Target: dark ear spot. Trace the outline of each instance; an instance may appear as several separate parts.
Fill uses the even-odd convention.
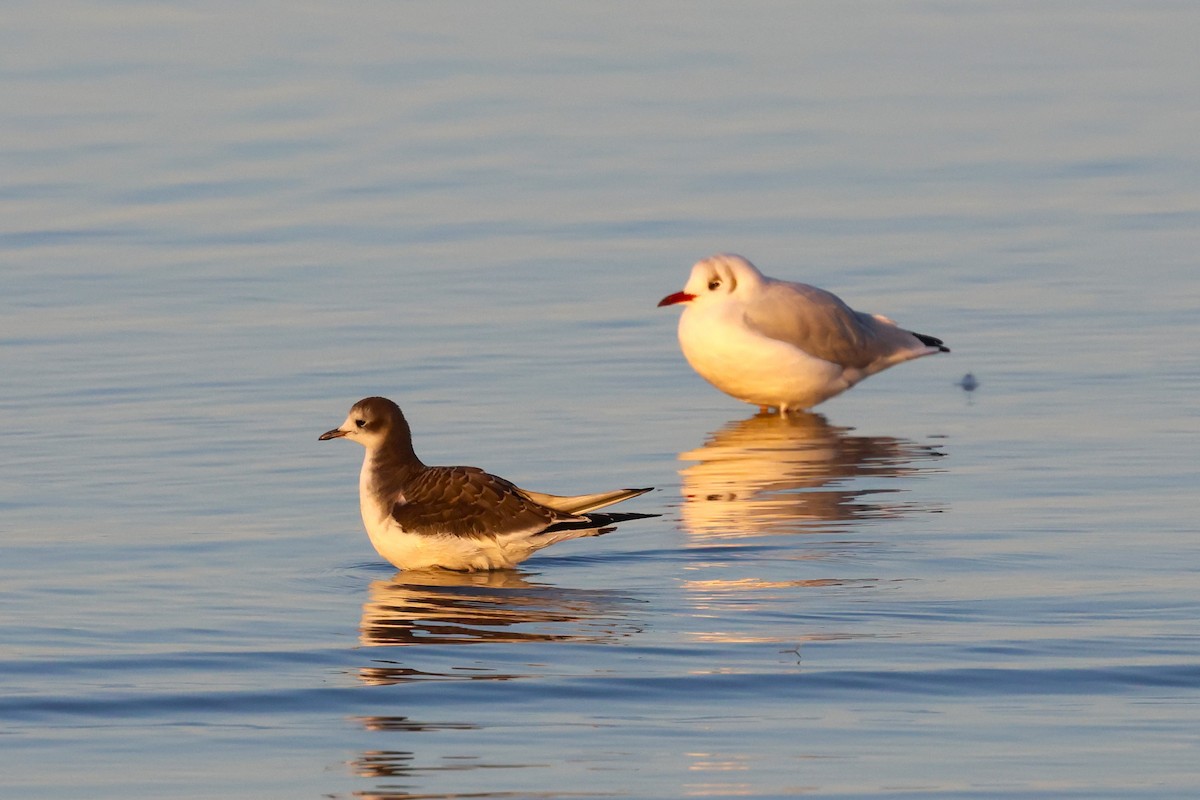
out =
[[[707,287],[709,291],[716,291],[720,289],[726,292],[732,292],[736,286],[736,279],[734,274],[729,270],[715,270],[709,277]]]

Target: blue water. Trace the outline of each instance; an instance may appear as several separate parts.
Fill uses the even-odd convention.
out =
[[[0,796],[19,798],[281,798],[810,796],[815,797],[1182,798],[1200,795],[1199,340],[1200,144],[1196,137],[1198,9],[1173,2],[1048,7],[990,3],[604,5],[504,3],[225,4],[10,3],[0,35],[0,412]],[[360,397],[378,392],[402,404],[426,462],[477,464],[536,490],[565,493],[654,484],[628,509],[663,515],[545,551],[511,574],[406,577],[376,557],[357,519],[357,447],[317,440]],[[692,374],[673,339],[677,312],[654,304],[682,286],[693,261],[717,251],[742,252],[769,274],[826,286],[857,306],[945,339],[955,352],[897,367],[797,419],[758,416]]]

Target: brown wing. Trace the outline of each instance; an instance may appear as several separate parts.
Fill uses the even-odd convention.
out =
[[[554,511],[529,500],[513,483],[473,467],[430,467],[405,485],[401,499],[392,506],[391,517],[407,531],[426,534],[438,534],[478,538],[523,532],[537,534],[555,523],[583,521],[579,517]]]
[[[921,342],[910,333],[881,318],[855,311],[834,294],[806,284],[773,281],[763,287],[763,292],[746,315],[746,321],[751,327],[772,338],[787,342],[816,357],[848,367],[863,368],[882,358],[897,352],[922,347]]]

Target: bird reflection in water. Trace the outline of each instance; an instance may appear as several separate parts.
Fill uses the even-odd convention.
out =
[[[712,434],[701,447],[679,454],[680,461],[694,462],[682,469],[683,524],[690,533],[710,537],[737,537],[776,533],[835,531],[849,522],[874,517],[890,518],[916,509],[910,505],[886,499],[899,490],[886,484],[891,479],[913,474],[943,455],[938,449],[899,438],[853,435],[852,429],[832,426],[819,414],[808,413],[783,415],[761,414],[729,424]]]
[[[686,565],[684,586],[692,607],[690,636],[700,642],[780,644],[795,652],[804,643],[837,641],[876,635],[856,623],[854,614],[842,615],[841,599],[877,592],[886,582],[844,559],[845,554],[879,546],[864,531],[863,521],[893,518],[936,507],[900,499],[905,483],[895,480],[928,470],[943,455],[937,448],[898,438],[855,435],[851,429],[831,426],[821,414],[797,413],[785,415],[762,414],[729,424],[709,436],[701,447],[679,454],[680,461],[691,462],[682,469],[682,523],[689,535],[693,560]],[[820,606],[809,603],[800,612],[797,597],[814,593],[823,596]],[[807,534],[803,541],[781,539],[779,534]]]
[[[392,646],[540,642],[610,642],[637,632],[637,624],[626,615],[633,600],[615,593],[592,590],[570,590],[530,581],[525,574],[511,570],[468,573],[434,570],[398,572],[391,580],[373,580],[361,614],[360,641],[364,646]],[[427,679],[492,680],[518,677],[489,672],[455,671],[451,674],[439,674],[391,664],[360,670],[360,678],[369,684],[394,683]]]
[[[475,755],[445,756],[429,764],[422,763],[415,752],[407,750],[377,750],[365,752],[349,763],[351,768],[358,777],[391,780],[409,780],[440,773],[480,770],[510,769],[545,766],[537,763],[497,763],[484,761]],[[433,794],[418,790],[415,784],[392,784],[380,786],[374,790],[355,793],[355,797],[373,800],[414,800],[418,798],[445,797],[460,797],[465,795],[453,794]],[[471,797],[500,797],[500,794],[472,794]]]

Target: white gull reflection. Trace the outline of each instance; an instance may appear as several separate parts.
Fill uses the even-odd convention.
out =
[[[897,516],[912,509],[896,497],[900,487],[888,485],[893,479],[913,473],[942,454],[935,448],[899,438],[855,435],[852,429],[830,425],[822,415],[807,414],[762,414],[731,423],[711,434],[701,447],[680,453],[679,460],[692,463],[681,469],[683,502],[681,511],[684,528],[693,535],[708,537],[733,537],[832,530],[864,518]]]

